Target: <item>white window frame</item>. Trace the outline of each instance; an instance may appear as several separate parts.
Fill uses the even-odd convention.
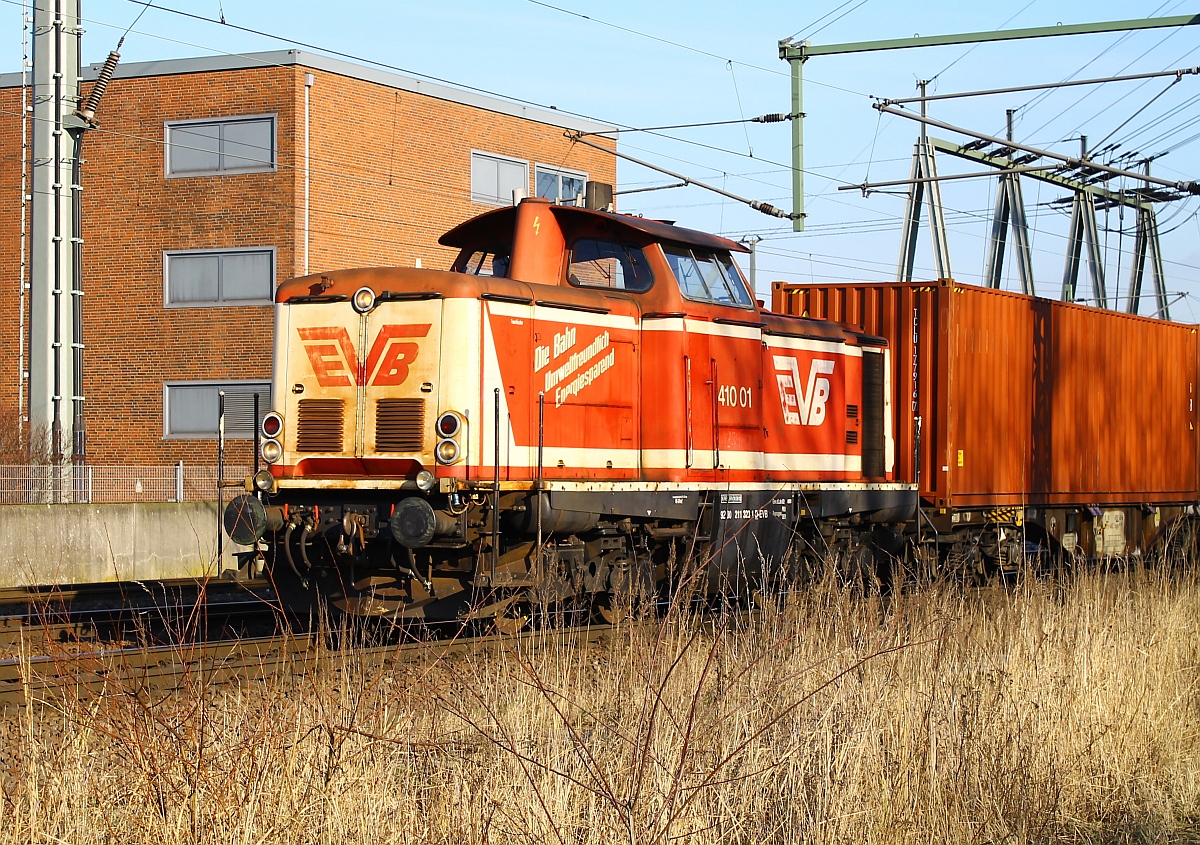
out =
[[[552,165],[535,162],[534,169],[534,195],[537,196],[537,178],[538,172],[553,173],[558,179],[558,192],[560,196],[552,201],[559,202],[566,200],[574,201],[574,197],[566,198],[561,196],[561,177],[564,176],[581,179],[584,183],[586,191],[586,184],[589,175],[585,172],[576,171]]]
[[[219,390],[225,388],[258,385],[264,387],[267,394],[260,403],[260,417],[272,410],[270,393],[273,387],[271,380],[255,379],[241,380],[229,379],[227,380],[179,380],[163,382],[162,401],[163,440],[216,440],[218,436],[216,429],[210,433],[173,433],[170,429],[170,389],[178,387],[215,387]],[[227,430],[225,440],[252,440],[254,436],[253,431],[246,435],[231,435]],[[255,421],[258,426],[262,421]]]
[[[278,172],[278,115],[274,113],[263,114],[224,116],[209,118],[170,121],[164,122],[164,174],[166,178],[185,178],[216,175],[229,176],[251,173]],[[272,141],[271,162],[257,167],[229,170],[219,169],[215,170],[172,172],[170,164],[171,136],[172,129],[207,124],[226,124],[262,120],[270,120]]]
[[[274,296],[277,285],[277,248],[273,246],[253,246],[243,247],[164,250],[162,259],[163,297],[163,304],[165,308],[256,307],[274,304]],[[171,257],[179,256],[236,254],[248,252],[267,253],[270,258],[270,295],[260,300],[211,301],[171,302],[170,295],[169,265]]]
[[[523,189],[528,196],[530,183],[530,168],[528,160],[473,148],[470,152],[469,192],[471,202],[477,204],[498,207],[508,206],[512,204],[512,198],[486,196],[475,193],[473,189],[474,175],[474,164],[476,156],[508,162],[521,165],[524,170]]]

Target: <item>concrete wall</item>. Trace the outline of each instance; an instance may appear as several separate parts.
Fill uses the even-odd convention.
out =
[[[236,548],[226,537],[224,565],[216,566],[217,508],[215,502],[167,504],[151,503],[87,505],[0,505],[0,586],[217,576],[220,570],[236,565],[229,552]]]

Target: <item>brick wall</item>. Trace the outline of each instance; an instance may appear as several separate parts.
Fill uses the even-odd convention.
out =
[[[164,308],[163,251],[259,246],[275,247],[277,280],[303,273],[305,73],[314,72],[310,118],[310,271],[317,272],[353,266],[422,264],[428,268],[446,268],[454,254],[435,243],[444,230],[489,208],[470,202],[470,151],[475,149],[528,160],[532,187],[535,162],[585,172],[593,179],[615,183],[615,158],[567,140],[562,128],[310,68],[270,67],[113,80],[98,115],[102,127],[87,134],[84,144],[84,301],[85,383],[88,460],[93,463],[212,462],[216,442],[163,438],[163,383],[171,380],[270,379],[273,315],[270,306]],[[164,122],[258,114],[277,115],[277,167],[276,172],[166,178],[164,171]],[[20,164],[19,88],[0,90],[0,309],[0,413],[16,400],[19,251],[17,246]],[[230,462],[249,461],[249,440],[230,444]]]
[[[473,149],[527,160],[532,194],[535,162],[585,172],[598,181],[615,182],[615,157],[567,140],[561,128],[330,74],[317,73],[311,96],[311,222],[310,269],[313,273],[345,266],[412,265],[418,257],[426,268],[447,268],[455,252],[437,245],[437,238],[451,227],[491,207],[470,202],[470,157]],[[303,86],[303,70],[297,80]]]

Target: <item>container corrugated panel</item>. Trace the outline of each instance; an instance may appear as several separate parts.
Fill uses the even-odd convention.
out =
[[[935,505],[953,507],[1187,502],[1197,500],[1196,392],[1199,366],[1196,327],[945,281],[937,283],[834,285],[773,285],[773,311],[845,322],[888,340],[891,347],[898,480],[919,481],[923,497]]]

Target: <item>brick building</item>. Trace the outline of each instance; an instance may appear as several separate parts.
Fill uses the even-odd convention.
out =
[[[454,252],[437,245],[439,235],[464,219],[510,201],[514,189],[549,197],[573,196],[587,179],[615,182],[615,157],[568,140],[563,129],[594,131],[608,128],[562,115],[299,51],[272,52],[121,65],[97,115],[101,125],[84,138],[84,307],[86,456],[89,463],[165,464],[214,462],[217,389],[228,391],[231,461],[249,460],[250,395],[260,392],[265,413],[270,386],[273,289],[278,281],[306,273],[355,266],[400,265],[446,268]],[[13,425],[23,383],[20,368],[21,81],[18,73],[0,77],[0,284],[0,425]],[[96,64],[84,71],[84,93],[100,68]]]

